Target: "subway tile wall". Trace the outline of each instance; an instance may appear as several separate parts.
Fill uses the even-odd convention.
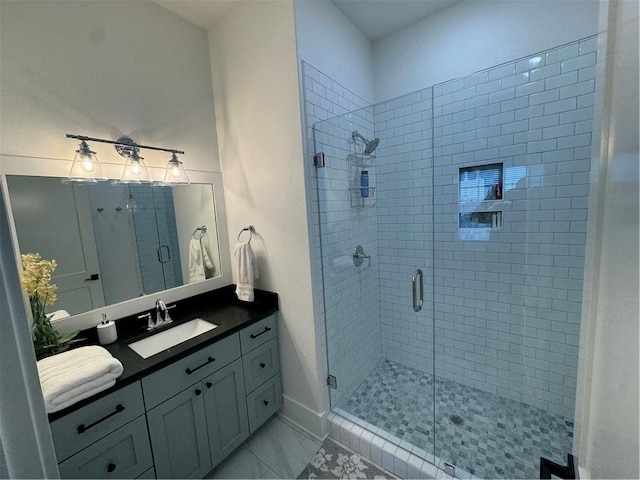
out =
[[[378,297],[377,236],[376,207],[366,208],[351,205],[349,187],[355,183],[360,172],[348,161],[348,154],[357,147],[351,139],[352,130],[357,130],[368,139],[373,137],[373,111],[366,101],[322,73],[306,62],[302,62],[305,119],[307,190],[310,196],[312,243],[312,270],[316,287],[314,294],[314,305],[319,352],[327,351],[331,374],[337,376],[339,389],[331,391],[333,407],[345,402],[381,359],[380,320]],[[352,249],[358,244],[362,245],[367,253],[374,257],[370,266],[367,261],[359,267],[354,266],[351,255]],[[321,151],[325,153],[327,167],[316,169],[313,165],[313,154]],[[375,185],[375,172],[370,171],[371,185]]]
[[[432,132],[433,128],[432,88],[427,89],[378,104],[374,107],[376,135],[380,140],[378,151],[378,183],[379,187],[378,222],[380,285],[381,338],[384,358],[427,372],[433,371],[433,253],[433,169]],[[415,313],[414,308],[414,287],[416,291],[416,301],[420,302],[420,290],[419,277],[413,283],[414,275],[418,269],[422,270],[424,299],[421,311]]]
[[[434,316],[436,375],[572,418],[575,398],[586,224],[597,41],[594,37],[383,103],[375,107],[376,135],[381,138],[379,179],[380,201],[378,207],[383,357],[430,372],[433,366],[430,336],[431,312]],[[483,232],[476,240],[464,240],[458,229],[458,213],[466,206],[458,203],[459,168],[499,162],[504,165],[503,200],[479,203],[480,209],[503,211],[503,229]],[[424,311],[413,315],[408,285],[412,266],[423,266],[428,284],[433,286],[433,307],[427,302]],[[428,133],[429,114],[433,112],[433,140]]]
[[[128,189],[130,203],[136,206],[133,210],[133,222],[137,256],[141,281],[144,293],[149,294],[182,285],[182,275],[175,218],[175,213],[171,188],[161,188],[148,185],[130,185]],[[159,262],[157,249],[159,245],[167,245],[171,254],[163,256],[170,261],[163,264]],[[186,235],[191,235],[191,232],[182,232]]]
[[[339,391],[332,391],[334,408],[347,399],[381,357],[428,372],[435,370],[435,375],[572,418],[575,398],[591,146],[597,38],[593,37],[362,109],[367,103],[303,61],[308,179],[311,209],[315,283],[318,287],[315,300],[319,347],[329,351],[330,372],[338,377]],[[479,203],[478,209],[503,211],[503,228],[480,232],[473,240],[460,234],[457,214],[471,206],[459,204],[459,168],[494,163],[503,163],[503,200]],[[372,185],[377,185],[377,204],[369,210],[351,207],[347,189],[357,174],[345,159],[354,146],[349,140],[355,128],[368,138],[380,137],[375,167],[370,172]],[[424,305],[419,313],[413,311],[412,278],[417,268],[424,272]],[[371,265],[355,268],[350,262],[350,250],[359,243],[374,257]],[[325,151],[327,169],[312,168],[314,151]]]

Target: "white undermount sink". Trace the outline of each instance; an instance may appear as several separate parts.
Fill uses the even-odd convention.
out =
[[[176,326],[169,329],[146,338],[129,344],[130,348],[143,358],[148,358],[167,349],[214,329],[218,326],[198,318]]]

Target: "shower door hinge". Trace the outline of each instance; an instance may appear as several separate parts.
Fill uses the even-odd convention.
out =
[[[334,376],[333,375],[329,375],[327,378],[327,385],[332,389],[337,389],[337,378]]]
[[[323,152],[320,152],[315,154],[313,158],[314,160],[314,166],[318,167],[320,168],[325,167],[325,156]]]

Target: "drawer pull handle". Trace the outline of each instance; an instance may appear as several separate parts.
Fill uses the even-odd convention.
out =
[[[107,471],[110,473],[116,470],[116,464],[112,463],[109,463],[107,467]]]
[[[211,383],[213,382],[207,382],[206,385],[207,388],[211,388],[213,384]]]
[[[125,410],[125,407],[121,404],[119,404],[115,407],[115,411],[88,425],[82,424],[78,425],[77,430],[78,434],[82,434],[91,428],[97,425],[115,415]]]
[[[269,405],[269,401],[265,400],[264,399],[263,403],[266,407],[267,406]]]
[[[261,368],[265,368],[266,366],[267,365],[263,362],[262,362],[259,364]]]
[[[264,331],[261,332],[257,334],[251,334],[250,337],[252,339],[254,339],[272,330],[271,329],[272,328],[268,327],[269,326],[265,327]]]
[[[192,369],[190,368],[188,368],[185,370],[188,375],[190,375],[199,369],[215,361],[215,358],[213,357],[208,357],[207,361],[201,365],[198,366]]]
[[[196,389],[195,392],[196,396],[198,396],[203,392],[199,389]]]

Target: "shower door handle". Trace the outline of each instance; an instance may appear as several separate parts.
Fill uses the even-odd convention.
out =
[[[413,311],[418,312],[422,309],[424,301],[424,286],[423,273],[421,269],[417,269],[414,273],[412,279],[413,306]],[[419,300],[418,297],[418,288],[419,290]],[[419,278],[419,287],[417,282]]]

